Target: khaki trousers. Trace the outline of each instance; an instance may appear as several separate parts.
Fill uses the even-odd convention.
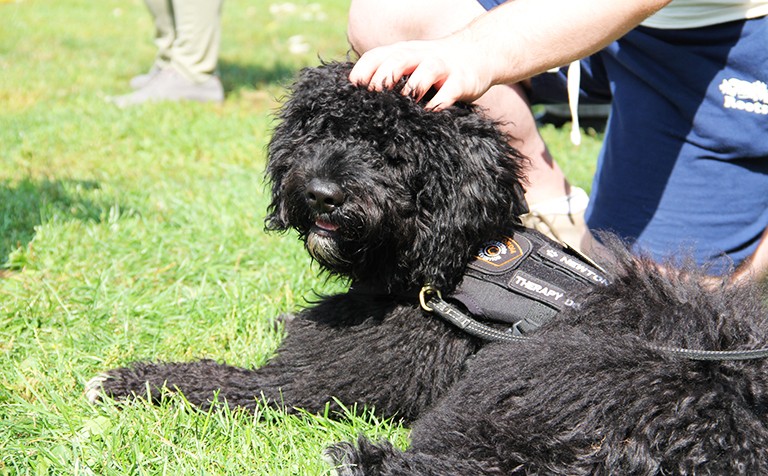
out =
[[[163,68],[170,65],[187,78],[198,83],[204,82],[216,73],[221,35],[220,20],[223,0],[144,0],[154,19],[156,32],[155,41],[158,51],[154,67]]]

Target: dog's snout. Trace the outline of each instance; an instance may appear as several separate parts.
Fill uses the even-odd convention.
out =
[[[345,198],[342,190],[340,186],[334,182],[316,178],[310,181],[306,188],[305,194],[308,205],[320,212],[331,212],[342,204]]]

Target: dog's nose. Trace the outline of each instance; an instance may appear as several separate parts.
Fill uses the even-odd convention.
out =
[[[320,212],[331,212],[344,202],[344,194],[340,186],[334,182],[316,178],[310,181],[306,188],[305,194],[308,205]]]

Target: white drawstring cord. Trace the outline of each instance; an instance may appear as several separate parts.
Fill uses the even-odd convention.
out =
[[[577,60],[570,63],[567,72],[567,90],[569,107],[572,121],[572,127],[570,135],[570,139],[573,144],[578,146],[581,142],[581,136],[579,123],[578,108],[580,88],[580,81],[581,77],[580,62]]]

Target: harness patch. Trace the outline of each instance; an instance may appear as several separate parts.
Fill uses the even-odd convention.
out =
[[[547,244],[545,244],[539,248],[537,253],[545,259],[561,266],[574,272],[592,283],[603,285],[608,285],[609,281],[595,268],[563,252],[558,250]]]
[[[571,298],[567,294],[564,290],[522,271],[517,271],[512,276],[508,283],[510,288],[518,292],[531,298],[549,305],[559,310],[566,306],[571,307],[577,306],[577,303]]]
[[[524,237],[520,236],[515,239],[508,237],[504,237],[499,240],[493,240],[484,244],[479,251],[474,261],[469,264],[469,268],[474,268],[481,272],[496,275],[504,274],[513,269],[529,254],[532,248],[531,242]]]

